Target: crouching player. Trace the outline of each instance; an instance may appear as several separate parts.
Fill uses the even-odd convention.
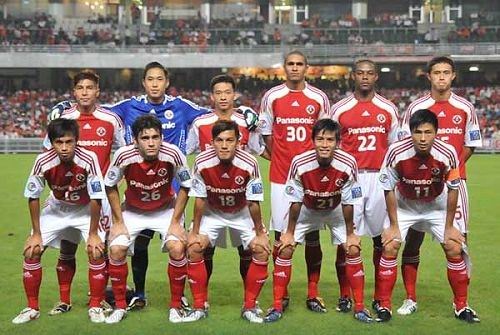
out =
[[[232,235],[238,235],[244,248],[252,251],[252,260],[245,281],[244,306],[242,312],[242,317],[249,322],[262,323],[263,319],[256,309],[256,300],[267,277],[267,265],[270,247],[267,235],[262,222],[260,206],[259,202],[263,201],[263,187],[257,162],[253,156],[238,148],[240,135],[238,126],[234,121],[220,120],[213,125],[212,132],[212,147],[197,156],[193,170],[193,184],[189,195],[195,198],[193,221],[193,227],[188,236],[188,276],[194,300],[193,310],[184,318],[184,322],[196,321],[207,316],[207,312],[204,306],[208,296],[207,279],[207,273],[204,261],[204,252],[206,248],[213,247],[220,235],[226,233],[226,226],[232,231]]]
[[[82,238],[86,241],[89,260],[90,307],[88,313],[92,322],[104,322],[104,314],[100,305],[106,283],[105,276],[104,244],[98,233],[101,206],[101,202],[106,196],[99,164],[95,154],[77,145],[79,134],[78,125],[75,120],[59,119],[52,121],[48,127],[48,135],[52,148],[37,157],[25,189],[25,197],[29,198],[29,208],[32,225],[32,231],[24,247],[23,282],[29,306],[22,310],[18,316],[11,321],[16,324],[25,323],[39,318],[39,290],[42,278],[41,257],[46,246],[60,247],[62,236],[78,244]],[[51,190],[49,197],[41,212],[39,199],[46,182]]]
[[[146,115],[138,118],[132,125],[134,144],[120,148],[115,154],[111,165],[105,177],[106,190],[112,210],[113,222],[109,237],[110,253],[109,275],[111,279],[116,308],[106,319],[106,323],[118,323],[126,316],[126,288],[128,269],[126,258],[128,249],[132,246],[139,233],[145,229],[150,229],[161,234],[163,242],[162,249],[169,252],[170,259],[168,267],[171,295],[169,319],[173,323],[182,322],[181,301],[187,270],[187,261],[184,250],[185,234],[183,227],[183,215],[191,182],[190,175],[185,157],[177,147],[162,141],[162,124],[155,116]],[[122,211],[117,185],[123,177],[128,185],[125,194],[126,199]],[[172,184],[173,178],[177,178],[181,187],[176,199]]]
[[[380,307],[377,311],[377,321],[387,321],[391,319],[391,297],[397,274],[397,253],[410,228],[420,231],[431,233],[441,243],[447,259],[447,271],[448,279],[454,295],[454,311],[456,318],[470,323],[479,322],[479,317],[468,305],[467,298],[469,281],[462,252],[465,239],[454,224],[460,181],[459,163],[455,149],[450,145],[436,138],[438,123],[437,115],[426,109],[420,109],[412,115],[409,121],[411,137],[395,143],[391,146],[386,154],[379,179],[385,193],[389,224],[382,234],[382,242],[384,246],[379,269],[380,291]]]
[[[296,243],[303,243],[307,233],[323,229],[325,225],[330,229],[333,244],[342,244],[346,251],[346,272],[353,294],[355,306],[354,311],[354,317],[361,322],[373,322],[370,314],[364,307],[363,299],[364,289],[364,272],[360,254],[361,244],[359,236],[355,235],[353,229],[353,205],[362,200],[362,192],[360,187],[357,183],[357,165],[354,157],[337,148],[340,138],[340,127],[337,122],[330,119],[321,119],[316,122],[312,130],[314,149],[293,157],[285,189],[285,193],[290,202],[287,231],[281,235],[278,256],[275,263],[273,280],[274,305],[265,318],[265,322],[273,322],[279,320],[282,316],[283,308],[282,301],[291,278],[292,258]]]

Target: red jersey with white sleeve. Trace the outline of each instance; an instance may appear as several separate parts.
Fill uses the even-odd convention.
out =
[[[263,186],[260,175],[258,163],[254,157],[241,149],[237,149],[235,156],[230,164],[222,163],[217,156],[214,148],[209,148],[196,157],[193,169],[193,180],[189,195],[193,197],[206,198],[209,206],[216,210],[227,213],[236,213],[247,207],[247,201],[263,201]]]
[[[287,183],[285,189],[285,193],[288,199],[292,202],[300,202],[309,209],[324,211],[335,209],[340,204],[356,204],[362,197],[362,192],[361,188],[357,183],[357,165],[354,157],[340,149],[337,149],[334,154],[333,160],[328,166],[324,167],[319,165],[315,150],[310,150],[295,157],[292,161]]]
[[[87,205],[91,199],[105,199],[106,197],[102,176],[95,153],[77,146],[73,160],[69,162],[61,162],[55,150],[51,149],[37,156],[34,165],[27,182],[24,193],[25,198],[40,198],[46,182],[52,191],[50,197],[58,201],[71,204],[82,205]]]
[[[470,102],[452,92],[450,98],[444,101],[436,101],[428,94],[410,104],[403,117],[401,126],[402,130],[402,137],[410,136],[409,121],[414,112],[421,109],[428,109],[434,113],[438,119],[438,124],[437,137],[443,141],[452,145],[455,149],[460,160],[460,175],[462,179],[466,179],[466,171],[463,147],[482,147],[482,137],[476,112],[474,107]]]
[[[79,136],[78,145],[96,153],[102,172],[105,173],[109,167],[113,144],[119,147],[125,146],[125,133],[123,124],[120,118],[112,112],[100,106],[96,107],[92,114],[84,114],[79,111],[76,104],[73,107],[63,112],[61,116],[63,118],[76,120],[79,126]],[[51,148],[50,142],[47,137],[44,142],[44,146],[47,150]]]
[[[177,178],[181,187],[190,188],[191,184],[191,178],[186,158],[176,146],[162,141],[158,158],[151,161],[146,161],[141,155],[135,145],[129,145],[118,149],[114,155],[112,163],[105,177],[104,184],[110,188],[118,184],[120,180],[124,177],[127,183],[127,188],[125,192],[125,202],[127,206],[140,210],[147,211],[155,211],[165,206],[175,199],[175,193],[172,187],[172,182],[173,178]]]
[[[305,89],[297,91],[291,90],[284,84],[279,85],[266,92],[262,100],[261,109],[259,119],[259,128],[262,135],[267,135],[272,137],[272,143],[270,173],[270,180],[275,183],[282,184],[286,183],[291,161],[295,156],[313,148],[313,144],[311,140],[313,126],[317,119],[329,117],[330,105],[328,98],[324,92],[306,83]]]
[[[394,104],[377,93],[371,101],[365,102],[358,101],[353,94],[341,100],[331,107],[331,117],[341,125],[341,137],[340,148],[341,148],[355,157],[359,169],[374,170],[379,170],[389,145],[397,140],[399,124],[397,108]]]
[[[216,113],[212,112],[197,117],[193,122],[188,135],[186,146],[186,153],[189,154],[196,152],[204,151],[212,147],[211,143],[212,137],[212,130],[213,126],[219,119]],[[237,113],[233,113],[230,118],[233,121],[238,125],[240,135],[239,142],[239,148],[254,154],[260,155],[265,149],[261,144],[258,132],[250,132],[247,128],[245,120],[243,115]]]
[[[392,145],[389,149],[385,157],[384,163],[380,173],[379,180],[384,190],[393,190],[396,188],[401,196],[407,199],[428,202],[432,201],[436,198],[443,192],[445,184],[451,189],[458,189],[460,183],[459,162],[455,149],[450,145],[436,138],[429,155],[423,156],[417,155],[411,138],[407,138]]]

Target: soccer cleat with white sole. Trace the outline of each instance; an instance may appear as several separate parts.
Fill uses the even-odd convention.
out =
[[[99,307],[90,307],[88,311],[88,315],[91,322],[96,323],[101,323],[105,322],[106,317],[105,316],[103,308]]]
[[[468,323],[479,323],[480,319],[477,314],[474,310],[467,306],[458,311],[454,308],[455,317],[460,320],[464,321]]]
[[[30,321],[38,319],[40,316],[40,312],[37,310],[28,307],[24,309],[12,320],[12,323],[17,324],[21,324],[26,323]]]
[[[354,318],[359,321],[365,323],[372,323],[373,321],[373,319],[371,315],[368,310],[365,309],[354,313]]]
[[[115,309],[109,316],[105,318],[105,323],[110,324],[118,323],[123,320],[126,316],[127,315],[127,311],[124,309]]]
[[[169,322],[174,323],[179,323],[183,322],[184,313],[183,309],[171,308],[170,307],[169,314]]]
[[[399,309],[398,307],[397,313],[401,315],[408,315],[412,314],[416,312],[418,307],[416,302],[411,299],[405,299],[403,302],[403,303]]]
[[[250,322],[251,323],[263,323],[264,321],[263,319],[258,312],[256,308],[252,309],[247,309],[242,311],[242,318]]]
[[[53,316],[66,313],[70,311],[73,305],[62,302],[58,302],[48,313],[49,316]]]
[[[206,310],[202,309],[193,309],[183,318],[183,322],[194,322],[208,317],[208,313]]]

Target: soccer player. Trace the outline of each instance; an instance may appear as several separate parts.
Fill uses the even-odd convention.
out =
[[[378,184],[378,174],[386,151],[389,145],[397,140],[398,124],[398,115],[396,106],[387,99],[376,93],[375,86],[378,79],[377,65],[372,61],[367,59],[360,59],[354,63],[351,79],[354,83],[354,93],[333,105],[331,112],[332,119],[338,122],[341,127],[341,139],[340,148],[355,157],[359,171],[359,182],[363,189],[365,196],[362,201],[354,205],[354,215],[355,231],[358,236],[367,235],[373,239],[373,262],[375,270],[375,279],[374,304],[376,308],[377,301],[376,276],[382,250],[381,235],[386,216],[385,203],[383,191]],[[337,308],[338,312],[347,312],[351,310],[352,302],[350,296],[350,289],[346,274],[346,257],[344,247],[338,246],[337,250],[336,267],[340,290],[340,296]]]
[[[262,323],[263,319],[256,308],[256,300],[267,277],[267,263],[270,252],[269,240],[261,218],[260,203],[263,199],[263,187],[257,162],[254,157],[239,148],[239,127],[234,121],[219,120],[212,127],[212,146],[197,156],[193,169],[193,185],[189,195],[195,198],[192,230],[188,236],[188,276],[194,298],[193,309],[184,319],[184,323],[194,321],[207,317],[205,306],[208,291],[207,274],[203,255],[206,248],[214,245],[221,235],[226,233],[226,227],[240,239],[239,243],[246,249],[251,250],[252,260],[244,281],[245,294],[242,318],[253,323]]]
[[[26,186],[24,194],[28,199],[32,228],[31,234],[26,241],[24,248],[23,281],[29,307],[22,310],[18,316],[11,321],[16,324],[25,323],[39,318],[39,290],[42,278],[41,258],[46,246],[59,247],[61,237],[70,238],[73,243],[78,243],[82,238],[86,241],[89,263],[90,304],[88,314],[92,322],[104,322],[104,314],[100,305],[106,283],[103,279],[105,270],[104,244],[98,232],[101,204],[101,200],[106,197],[101,173],[96,154],[77,145],[79,135],[78,124],[75,120],[59,119],[50,123],[48,127],[48,135],[52,148],[37,157]],[[45,186],[46,182],[51,190],[45,206],[40,212],[40,198]]]
[[[360,260],[360,238],[354,233],[353,216],[353,205],[362,199],[361,187],[357,183],[357,168],[355,158],[337,147],[341,139],[339,123],[329,119],[321,119],[316,122],[312,131],[312,140],[315,148],[293,158],[285,190],[286,196],[290,202],[287,230],[281,234],[278,256],[275,263],[273,282],[274,304],[265,319],[266,322],[275,322],[281,318],[283,309],[282,300],[287,286],[291,278],[292,258],[296,243],[303,243],[307,233],[320,230],[325,226],[330,229],[332,244],[336,244],[347,250],[347,274],[354,292],[355,304],[354,318],[363,322],[372,322],[372,318],[363,305],[364,277],[363,266]]]
[[[460,164],[459,168],[460,174],[459,197],[455,219],[462,233],[467,238],[469,213],[469,202],[466,184],[466,163],[473,153],[475,148],[483,145],[477,116],[473,105],[465,99],[452,92],[451,85],[456,76],[454,61],[447,57],[435,57],[428,64],[427,77],[431,86],[430,93],[412,103],[408,108],[402,120],[402,135],[409,135],[409,121],[414,112],[420,109],[430,109],[438,118],[437,138],[453,146],[458,154]],[[424,233],[410,229],[402,256],[402,274],[406,292],[406,297],[401,307],[397,310],[398,314],[407,315],[414,313],[417,309],[416,285],[420,254],[419,250],[424,238]]]
[[[382,234],[383,251],[378,273],[380,306],[377,312],[377,321],[389,321],[392,315],[391,308],[391,297],[397,274],[397,253],[410,228],[431,233],[441,243],[447,259],[447,269],[448,279],[454,295],[454,313],[457,318],[470,323],[479,322],[479,316],[468,306],[467,295],[469,280],[463,255],[463,249],[465,238],[454,223],[460,182],[459,162],[455,149],[449,144],[436,138],[438,127],[438,118],[431,110],[421,109],[413,113],[409,120],[410,137],[391,145],[385,157],[379,178],[380,183],[384,190],[389,224]]]
[[[183,215],[191,180],[185,157],[176,146],[162,141],[162,128],[160,120],[152,115],[146,115],[137,118],[132,127],[134,144],[120,148],[115,154],[111,165],[105,177],[106,190],[112,210],[113,222],[109,235],[110,255],[109,274],[111,279],[116,308],[106,319],[106,323],[118,323],[126,316],[127,303],[125,299],[128,270],[126,258],[128,250],[133,251],[134,242],[139,233],[145,229],[150,229],[159,233],[163,239],[162,249],[169,252],[170,258],[168,267],[171,295],[169,320],[174,323],[182,321],[181,301],[187,272],[187,261],[184,250],[185,233],[183,226]],[[117,185],[123,177],[126,181],[125,201],[122,209]],[[178,180],[180,189],[176,197],[171,183],[174,178]]]
[[[262,99],[260,117],[260,130],[271,156],[270,170],[271,192],[271,218],[270,229],[275,231],[275,244],[273,250],[273,259],[276,259],[281,232],[285,231],[287,224],[286,217],[289,205],[287,201],[283,201],[288,171],[293,157],[313,148],[311,137],[313,125],[317,119],[327,117],[330,109],[329,101],[325,93],[305,82],[305,76],[308,66],[306,57],[299,51],[291,51],[284,57],[284,66],[286,77],[286,82],[267,91]],[[306,302],[308,308],[313,311],[320,312],[326,312],[325,304],[319,296],[318,285],[320,274],[322,255],[319,239],[319,232],[314,231],[307,234],[305,238],[305,255],[308,279],[308,296]],[[284,301],[285,309],[288,305],[289,297],[285,291]]]
[[[110,164],[110,158],[113,145],[120,147],[125,145],[123,125],[119,117],[97,104],[100,91],[99,86],[99,77],[96,73],[89,71],[82,71],[75,75],[73,82],[73,92],[76,103],[63,111],[58,117],[77,120],[79,128],[78,145],[86,149],[94,152],[97,156],[102,173],[105,174]],[[48,315],[57,315],[71,311],[71,285],[76,269],[75,255],[78,245],[63,238],[61,242],[60,253],[56,268],[59,286],[60,296],[59,301]],[[99,231],[108,231],[111,223],[111,210],[106,197],[102,202],[102,206]],[[51,149],[51,144],[47,137],[44,142],[45,149]],[[107,275],[105,281],[107,282]]]

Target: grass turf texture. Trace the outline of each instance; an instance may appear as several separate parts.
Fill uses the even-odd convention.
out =
[[[53,249],[48,249],[43,258],[44,272],[40,296],[42,314],[40,319],[24,325],[12,325],[11,320],[26,304],[22,283],[22,247],[30,228],[27,202],[23,197],[24,185],[35,155],[0,155],[0,270],[0,286],[3,300],[0,306],[0,334],[111,334],[168,334],[181,332],[185,334],[236,334],[240,333],[263,334],[297,334],[301,333],[322,334],[333,332],[340,334],[399,334],[495,334],[500,327],[500,318],[496,314],[500,308],[499,296],[500,260],[498,245],[500,208],[498,204],[500,185],[500,155],[475,155],[469,163],[469,190],[471,202],[471,230],[469,242],[474,264],[473,276],[470,288],[470,304],[480,314],[481,324],[469,325],[454,319],[451,306],[452,296],[446,277],[446,263],[441,247],[427,236],[422,249],[418,286],[419,310],[416,314],[405,317],[397,315],[396,311],[405,296],[400,275],[393,295],[394,309],[393,319],[390,323],[366,325],[355,321],[351,314],[341,314],[334,311],[338,295],[338,286],[334,270],[335,250],[329,243],[328,233],[322,232],[323,263],[320,290],[330,312],[324,314],[316,314],[307,310],[305,304],[307,282],[305,269],[303,247],[298,247],[295,255],[291,287],[291,306],[281,321],[275,324],[252,325],[240,319],[240,310],[243,298],[243,290],[238,268],[238,258],[236,249],[217,249],[214,261],[214,271],[210,284],[210,315],[208,319],[192,324],[169,324],[167,315],[168,287],[166,276],[167,255],[159,253],[159,240],[156,236],[150,246],[150,261],[146,287],[149,305],[144,311],[130,313],[124,321],[117,325],[91,324],[87,317],[87,259],[81,243],[77,257],[77,270],[72,289],[73,307],[71,313],[50,317],[46,314],[58,299],[58,291],[55,267],[58,252]],[[366,279],[365,302],[369,307],[373,286],[373,268],[371,260],[371,240],[363,239]],[[272,303],[272,275],[270,275],[259,300],[264,310]],[[263,213],[267,223],[269,215],[269,194],[267,185],[266,201],[263,205]],[[262,162],[261,169],[266,177],[268,168],[267,162]],[[192,202],[189,203],[188,218],[192,215]],[[128,283],[132,284],[130,270]]]

